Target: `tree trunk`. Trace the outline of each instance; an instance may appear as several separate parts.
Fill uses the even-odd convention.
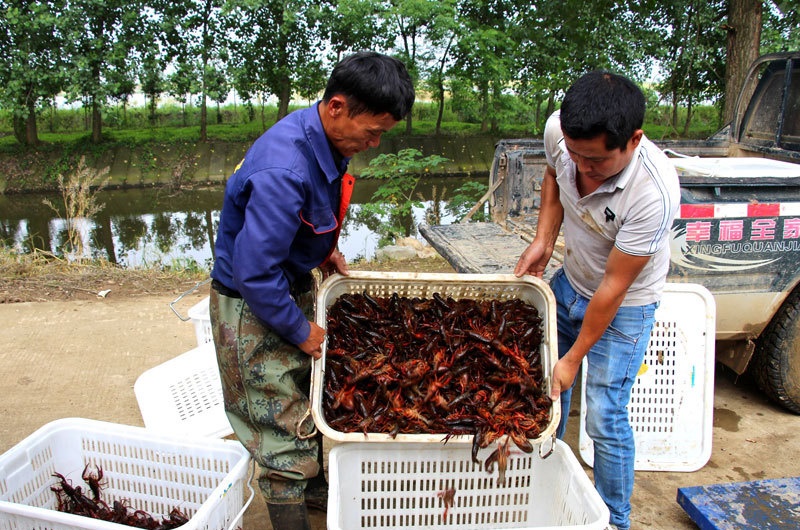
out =
[[[35,106],[32,101],[28,103],[28,112],[25,131],[26,135],[26,145],[31,146],[39,145]]]
[[[14,112],[12,119],[13,125],[14,135],[17,141],[22,145],[26,145],[26,123],[25,118],[21,116]]]
[[[148,117],[150,125],[154,127],[157,125],[156,111],[157,105],[157,98],[156,94],[151,94],[149,104],[149,115]]]
[[[555,110],[555,93],[551,90],[548,95],[547,103],[544,120],[545,122]]]
[[[207,142],[207,105],[205,91],[203,90],[201,94],[200,117],[200,142]]]
[[[492,105],[493,112],[492,113],[490,129],[492,132],[496,132],[498,129],[498,117],[500,113],[501,109],[501,89],[498,83],[493,84]]]
[[[480,131],[485,133],[488,129],[488,117],[487,119],[489,104],[489,92],[488,85],[484,85],[481,89],[481,120]]]
[[[450,49],[455,38],[455,34],[451,35],[451,36],[447,46],[439,62],[439,66],[436,79],[437,89],[438,111],[435,132],[437,136],[440,134],[444,108],[445,96],[445,90],[443,80],[447,57]]]
[[[444,87],[440,77],[437,88],[438,90],[437,98],[438,102],[438,108],[436,125],[435,130],[435,135],[439,135],[441,132],[441,126],[443,119],[444,103],[445,105],[444,96]]]
[[[673,88],[672,93],[672,107],[671,124],[671,128],[675,131],[677,131],[678,123],[678,114],[679,102],[678,104],[679,94],[677,89]]]
[[[290,100],[291,90],[290,81],[286,77],[281,84],[279,98],[279,103],[277,117],[276,121],[278,121],[284,117],[288,114],[288,109]]]
[[[95,98],[93,96],[91,105],[92,111],[92,143],[97,144],[101,143],[102,137],[102,118],[100,108],[100,106]]]
[[[726,123],[734,118],[735,104],[749,66],[760,55],[760,44],[762,20],[762,0],[729,0],[727,31],[727,60],[725,78],[724,122]],[[747,90],[751,90],[755,87],[748,87]]]
[[[687,113],[686,118],[684,124],[682,135],[684,138],[688,136],[693,115],[693,98],[690,93],[688,98],[687,107]]]

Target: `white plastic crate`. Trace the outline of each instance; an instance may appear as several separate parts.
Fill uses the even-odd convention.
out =
[[[443,298],[504,301],[514,299],[519,299],[535,307],[541,316],[543,329],[540,356],[544,376],[543,387],[549,393],[552,371],[557,359],[555,299],[550,287],[541,279],[531,276],[518,278],[511,274],[467,274],[352,271],[348,276],[336,275],[329,276],[318,289],[316,304],[316,323],[323,328],[327,327],[327,311],[341,295],[366,293],[375,297],[387,297],[395,293],[402,297],[432,298],[434,293],[439,293]],[[322,407],[324,382],[324,371],[327,343],[323,343],[321,359],[313,361],[310,393],[312,417],[318,430],[332,440],[350,442],[441,442],[446,434],[410,434],[400,433],[393,437],[387,433],[340,432],[327,424]],[[538,443],[551,437],[560,421],[560,401],[556,400],[551,407],[549,424],[532,443]],[[450,437],[448,444],[472,443],[473,435],[459,435]]]
[[[198,347],[206,343],[213,342],[213,338],[209,313],[209,297],[206,297],[193,306],[188,311],[188,316],[194,326]]]
[[[642,368],[633,387],[628,409],[636,447],[635,469],[651,471],[694,471],[703,467],[711,457],[712,443],[715,342],[715,302],[710,292],[702,285],[667,283],[661,303],[655,314],[656,319]],[[582,378],[579,446],[581,457],[589,466],[593,466],[593,443],[586,431],[586,379]],[[584,358],[583,373],[588,369]]]
[[[58,482],[53,473],[61,473],[75,486],[87,487],[80,477],[87,463],[94,463],[104,472],[102,492],[104,500],[127,500],[131,508],[145,510],[154,517],[162,517],[177,507],[191,520],[181,529],[224,530],[237,522],[245,506],[244,488],[250,457],[242,445],[236,441],[173,438],[155,434],[142,428],[78,418],[68,418],[52,422],[39,429],[0,457],[0,530],[28,530],[32,528],[62,530],[83,528],[98,530],[118,530],[126,527],[118,524],[57,511],[56,494],[49,488]]]
[[[470,447],[463,445],[394,442],[382,444],[346,443],[332,447],[329,458],[330,489],[327,516],[327,530],[392,529],[531,529],[606,529],[610,513],[568,445],[558,439],[551,455],[543,459],[537,452],[525,454],[513,447],[509,458],[504,484],[498,484],[498,471],[488,474],[481,464],[472,463]],[[443,492],[455,489],[452,505],[448,507],[446,519]],[[482,463],[492,449],[486,448],[478,454]]]
[[[135,382],[134,390],[145,426],[149,429],[170,434],[189,436],[224,437],[233,432],[224,409],[221,383],[216,356],[214,342],[208,342],[142,373]]]

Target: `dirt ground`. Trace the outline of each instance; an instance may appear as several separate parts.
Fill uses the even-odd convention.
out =
[[[179,320],[168,307],[175,298],[194,284],[193,280],[134,283],[121,280],[68,284],[68,279],[62,278],[38,286],[11,281],[0,282],[0,292],[5,298],[0,305],[0,321],[4,326],[0,338],[0,412],[4,419],[0,424],[0,454],[5,452],[40,427],[59,418],[80,417],[138,426],[144,426],[133,390],[134,383],[143,372],[197,346],[192,323]],[[800,475],[800,438],[797,434],[800,418],[769,404],[756,389],[718,366],[715,375],[713,445],[711,460],[697,472],[637,472],[634,498],[633,528],[668,530],[697,528],[676,501],[677,487],[735,482]],[[244,529],[270,529],[263,502],[258,494],[243,518]],[[576,402],[566,441],[578,456],[578,406]],[[183,299],[176,307],[184,312],[207,294],[206,286]],[[325,529],[325,514],[312,512],[314,529]],[[405,268],[430,270],[430,265],[410,264]],[[14,298],[35,300],[10,303]],[[108,289],[105,298],[95,294]],[[591,468],[583,467],[591,477]]]

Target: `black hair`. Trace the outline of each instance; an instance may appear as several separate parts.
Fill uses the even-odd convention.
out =
[[[567,91],[561,106],[560,118],[562,131],[567,137],[575,139],[591,139],[606,133],[606,149],[625,149],[634,132],[642,127],[645,111],[645,99],[643,93],[635,83],[625,77],[605,71],[594,71],[586,74],[576,81]]]
[[[364,51],[346,57],[335,66],[328,81],[322,100],[328,102],[333,95],[342,94],[347,98],[350,117],[367,112],[374,114],[390,113],[398,122],[410,112],[415,96],[413,83],[403,63],[396,59],[376,52]]]

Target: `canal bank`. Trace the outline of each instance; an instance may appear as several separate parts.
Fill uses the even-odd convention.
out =
[[[192,143],[148,143],[132,147],[124,145],[87,146],[83,149],[46,144],[35,150],[20,151],[14,154],[0,153],[0,193],[8,195],[19,193],[52,191],[56,189],[59,175],[67,177],[83,155],[88,167],[100,171],[108,168],[106,188],[119,189],[142,187],[163,187],[180,188],[224,183],[252,143],[215,141]],[[456,137],[452,136],[397,136],[383,137],[380,146],[354,156],[348,170],[357,177],[375,156],[386,153],[394,153],[407,148],[417,148],[424,156],[439,155],[449,160],[437,170],[439,175],[477,178],[488,175],[492,162],[497,138],[489,136]]]

